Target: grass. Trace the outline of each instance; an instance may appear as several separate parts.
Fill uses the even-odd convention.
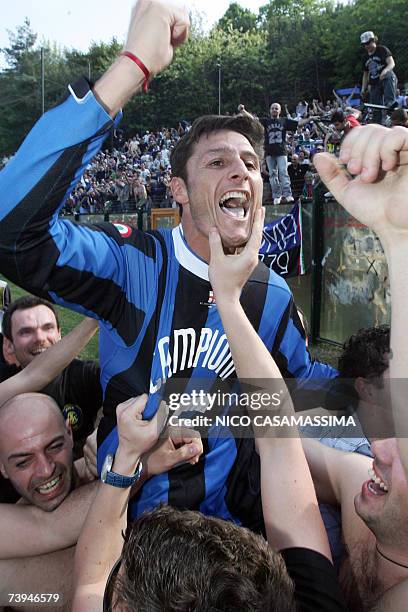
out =
[[[341,348],[337,346],[325,343],[321,343],[309,346],[312,357],[336,367]],[[62,334],[65,335],[79,323],[83,318],[83,316],[71,310],[56,306],[60,319]],[[98,360],[98,335],[95,335],[79,355],[80,359],[91,360]],[[27,294],[27,292],[9,281],[7,281],[10,287],[13,301],[19,297]],[[0,275],[0,278],[7,279]]]

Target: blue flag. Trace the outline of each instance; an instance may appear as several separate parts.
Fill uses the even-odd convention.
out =
[[[301,209],[300,203],[296,203],[290,212],[284,216],[264,226],[261,246],[259,252],[259,259],[281,276],[286,277],[300,275],[305,273],[302,244]]]

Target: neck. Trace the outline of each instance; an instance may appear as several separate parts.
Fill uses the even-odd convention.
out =
[[[193,252],[206,262],[209,263],[210,259],[210,250],[208,237],[198,231],[191,217],[183,214],[182,221],[182,226],[184,237],[188,245]]]
[[[401,548],[388,545],[377,541],[376,545],[377,565],[377,574],[381,577],[387,589],[404,579],[408,579],[408,555]]]

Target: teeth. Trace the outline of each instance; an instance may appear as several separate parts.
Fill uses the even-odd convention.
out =
[[[386,484],[377,476],[372,468],[371,467],[368,471],[368,473],[372,481],[379,485],[381,489],[382,489],[386,492],[388,492],[388,488]]]
[[[61,477],[60,475],[55,478],[44,485],[37,487],[37,489],[41,494],[49,493],[51,489],[53,489],[59,482]]]
[[[243,202],[247,202],[247,196],[245,193],[234,191],[230,191],[223,195],[221,199],[220,200],[220,205],[221,205],[228,199],[234,198],[239,199]]]

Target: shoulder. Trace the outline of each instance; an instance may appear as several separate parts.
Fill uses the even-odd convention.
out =
[[[269,268],[263,263],[259,262],[249,279],[247,284],[251,287],[252,290],[256,290],[257,286],[263,287],[267,290],[273,289],[290,298],[291,296],[291,292],[289,287],[284,278]]]
[[[392,54],[389,48],[383,45],[379,45],[378,47],[377,45],[377,51],[378,49],[380,53],[387,57],[392,55]]]

